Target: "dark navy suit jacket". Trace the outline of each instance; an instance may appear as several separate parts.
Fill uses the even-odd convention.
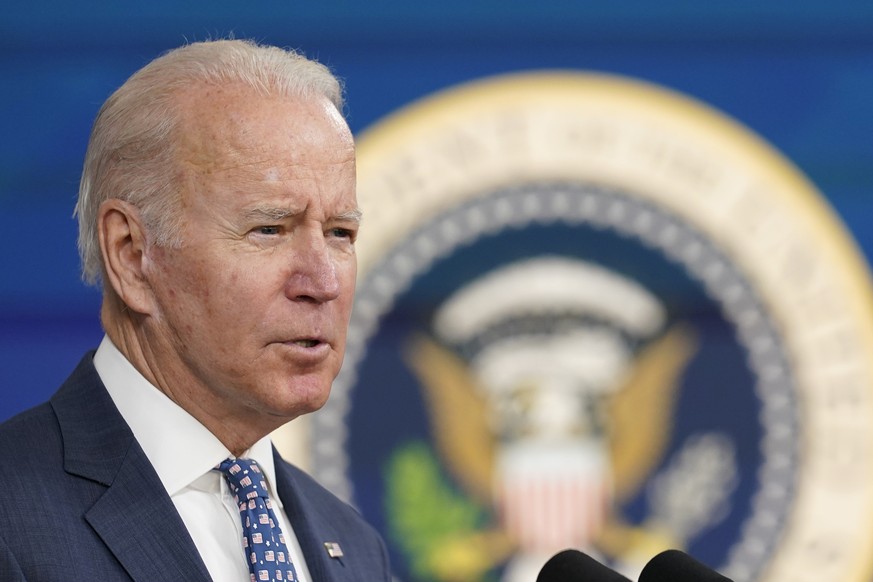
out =
[[[208,572],[161,481],[106,391],[92,363],[93,352],[88,354],[49,402],[21,414],[0,425],[0,581],[136,580],[145,582],[210,580]],[[297,535],[314,582],[387,581],[391,579],[385,545],[375,531],[354,511],[298,469],[283,461],[274,450],[278,493]],[[331,559],[323,544],[338,542],[345,556]]]

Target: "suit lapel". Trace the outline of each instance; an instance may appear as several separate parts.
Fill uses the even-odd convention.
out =
[[[107,489],[93,506],[85,512],[85,519],[134,580],[146,581],[209,580],[209,575],[189,534],[160,480],[103,386],[92,364],[93,353],[89,353],[51,401],[59,422],[64,444],[64,467],[67,472],[102,484]]]
[[[313,580],[328,582],[342,580],[331,575],[331,569],[323,543],[328,540],[323,539],[324,533],[321,521],[303,504],[294,485],[293,477],[284,462],[274,450],[277,486],[277,491],[282,501],[285,512],[292,526],[305,558],[307,567]]]
[[[341,533],[335,530],[329,521],[323,518],[311,504],[304,504],[298,493],[299,489],[295,483],[294,476],[288,466],[274,449],[274,457],[276,470],[277,490],[287,516],[291,523],[304,555],[312,580],[320,582],[339,582],[353,579],[342,558],[331,558],[324,546],[325,542],[337,542],[343,539]]]

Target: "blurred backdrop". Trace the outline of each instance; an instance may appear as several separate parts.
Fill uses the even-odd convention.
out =
[[[787,3],[738,0],[731,2],[564,1],[518,2],[447,0],[439,3],[334,1],[190,2],[107,3],[94,0],[9,3],[0,8],[0,226],[0,421],[49,397],[87,349],[96,347],[101,336],[98,319],[99,293],[80,283],[73,207],[91,122],[104,99],[134,71],[164,51],[185,42],[231,35],[296,48],[330,66],[346,82],[348,123],[356,134],[407,104],[444,89],[497,74],[547,70],[613,73],[654,83],[695,98],[740,122],[784,154],[816,185],[868,262],[873,256],[873,3],[803,0]],[[404,578],[414,577],[413,559],[392,548]],[[715,566],[728,559],[717,551],[709,552]]]

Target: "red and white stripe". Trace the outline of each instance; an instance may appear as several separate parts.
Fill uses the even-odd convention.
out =
[[[556,450],[525,451],[536,456],[520,455],[515,451],[503,456],[500,480],[498,484],[498,509],[506,530],[517,539],[521,552],[540,553],[551,553],[570,547],[583,548],[589,545],[604,523],[610,488],[605,459],[592,458],[588,447],[573,451],[560,447]]]

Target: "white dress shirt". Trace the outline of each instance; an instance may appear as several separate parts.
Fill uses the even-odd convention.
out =
[[[233,455],[214,435],[193,417],[145,379],[105,335],[92,361],[109,394],[154,468],[187,528],[212,578],[217,582],[250,582],[250,575],[242,545],[243,531],[239,512],[222,474],[214,469],[219,463]],[[303,582],[311,581],[299,543],[289,523],[277,491],[271,440],[268,436],[255,443],[243,457],[254,459],[263,470],[279,524],[285,534],[287,547],[299,578]]]

